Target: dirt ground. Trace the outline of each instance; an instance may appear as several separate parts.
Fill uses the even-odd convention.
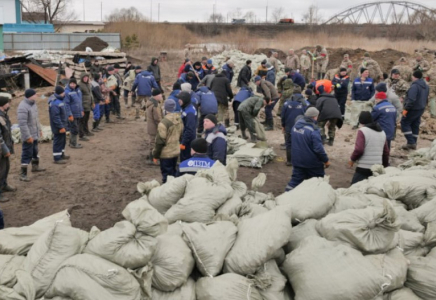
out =
[[[17,192],[4,194],[11,200],[1,205],[5,218],[6,226],[11,227],[28,225],[46,216],[66,209],[70,210],[73,226],[86,230],[95,225],[101,229],[105,229],[122,219],[121,212],[128,203],[140,197],[135,185],[140,181],[146,181],[154,179],[161,180],[159,167],[147,165],[145,157],[147,153],[146,138],[146,123],[142,120],[134,120],[134,109],[126,109],[123,104],[122,113],[126,116],[126,120],[103,126],[104,130],[98,133],[88,142],[82,142],[84,149],[71,149],[67,146],[66,153],[72,157],[67,165],[53,165],[52,143],[44,143],[39,145],[41,166],[48,170],[43,173],[29,173],[32,182],[25,183],[18,180],[19,174],[21,151],[21,144],[15,145],[15,153],[12,157],[9,184],[18,188]],[[278,195],[282,193],[291,176],[292,168],[285,166],[285,151],[280,150],[279,145],[284,141],[280,130],[276,130],[268,134],[268,141],[277,153],[276,159],[261,170],[242,167],[239,169],[238,178],[250,186],[252,180],[261,171],[267,175],[266,185],[260,190]],[[333,187],[337,188],[349,186],[354,171],[347,168],[347,162],[353,148],[356,133],[347,124],[337,134],[334,147],[325,146],[332,165],[326,172]],[[169,89],[175,76],[172,70],[179,66],[181,59],[177,58],[161,65],[164,76],[164,86]],[[391,164],[395,166],[406,159],[406,153],[397,149],[404,141],[404,137],[399,133],[393,144]],[[44,96],[37,100],[41,123],[49,126],[47,97]],[[419,147],[427,147],[434,136],[435,123],[425,124],[430,131],[430,135],[419,140]],[[12,104],[10,114],[12,122],[16,124],[16,109],[23,94],[18,93]],[[141,61],[133,61],[147,67],[148,57]],[[43,88],[38,91],[42,95],[53,88]]]

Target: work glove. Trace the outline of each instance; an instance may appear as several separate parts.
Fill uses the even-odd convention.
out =
[[[349,168],[352,168],[354,166],[354,162],[350,160],[348,163]]]
[[[10,157],[11,155],[11,153],[9,152],[5,154],[4,157]]]
[[[153,159],[153,163],[156,165],[158,165],[158,159],[154,158]]]
[[[34,140],[32,137],[29,137],[26,141],[26,143],[31,144],[35,141]]]
[[[403,110],[402,114],[405,118],[407,115],[408,111],[407,110]]]
[[[59,130],[59,133],[66,133],[66,129],[64,128],[63,128]]]
[[[69,116],[68,119],[68,121],[73,122],[74,121],[74,117],[73,116]]]
[[[180,146],[180,150],[185,150],[186,148],[186,146],[181,144]]]
[[[313,57],[313,61],[316,61],[318,59],[315,57]]]
[[[341,89],[341,85],[338,83],[334,86],[339,89],[340,87]]]
[[[330,167],[331,163],[329,161],[324,164],[324,168],[326,169]]]

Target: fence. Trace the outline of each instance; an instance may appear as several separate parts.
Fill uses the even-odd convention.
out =
[[[121,38],[119,33],[4,33],[4,50],[8,50],[12,51],[17,50],[70,50],[74,48],[84,41],[87,37],[97,37],[109,44],[109,46],[121,49]]]

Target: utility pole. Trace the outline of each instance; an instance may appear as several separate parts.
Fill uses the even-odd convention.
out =
[[[160,21],[160,3],[158,3],[158,24]]]
[[[104,2],[101,1],[101,23],[103,18],[102,17],[102,12],[103,4],[102,3]]]

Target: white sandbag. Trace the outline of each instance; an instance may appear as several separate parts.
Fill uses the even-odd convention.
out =
[[[247,186],[244,182],[240,181],[233,181],[231,185],[234,191],[234,195],[235,195],[241,198],[247,193]]]
[[[0,285],[0,292],[1,300],[29,300],[24,297],[20,295],[13,289],[6,286],[4,286]]]
[[[436,248],[433,248],[427,255],[426,257],[428,257],[436,259]]]
[[[269,211],[268,209],[261,205],[250,203],[244,202],[239,206],[237,214],[241,221],[242,220],[252,218],[261,214],[263,214]]]
[[[248,203],[258,204],[262,204],[270,200],[275,200],[274,194],[270,193],[267,194],[251,190],[249,190],[243,198],[243,202]]]
[[[353,100],[354,100],[350,102],[346,105],[346,109],[344,119],[344,123],[354,126],[358,124],[359,120],[360,113],[364,111],[369,111],[369,113],[372,109],[372,106],[370,101],[360,101],[359,99]]]
[[[285,291],[287,279],[280,271],[275,260],[270,260],[264,264],[256,274],[255,277],[270,277],[270,285],[265,289],[258,289],[259,292],[264,299],[271,300],[285,300],[286,298]]]
[[[295,300],[328,300],[373,299],[377,296],[382,294],[384,289],[389,284],[389,279],[380,275],[376,267],[366,259],[360,252],[340,243],[331,242],[319,237],[307,237],[296,250],[288,254],[285,262],[282,267],[292,285],[293,289],[296,294]]]
[[[20,268],[31,275],[31,279],[35,288],[37,298],[42,297],[45,293],[53,279],[58,268],[65,260],[79,253],[83,248],[84,241],[79,229],[73,228],[62,223],[56,223],[51,229],[39,237],[28,253],[26,258]]]
[[[128,272],[136,279],[139,284],[141,292],[141,296],[143,300],[147,300],[152,299],[152,280],[154,269],[153,270],[153,265],[150,263],[144,267],[135,270],[127,269]]]
[[[399,235],[400,233],[400,247],[403,249],[404,253],[407,257],[420,256],[425,256],[430,251],[430,247],[426,246],[425,237],[423,233],[400,230]]]
[[[407,288],[402,288],[389,293],[385,294],[383,300],[422,300],[422,299],[415,295],[411,289]]]
[[[429,257],[410,257],[410,263],[407,276],[406,287],[410,288],[416,295],[424,300],[432,300],[436,299],[436,259]]]
[[[395,212],[396,212],[398,223],[400,224],[400,228],[404,230],[416,232],[424,232],[425,228],[420,222],[416,215],[410,211],[407,211],[405,208],[401,207],[394,207]]]
[[[436,221],[436,196],[435,198],[419,207],[414,209],[410,212],[417,216],[418,220],[423,224],[430,223],[428,222]]]
[[[51,228],[57,222],[63,222],[66,226],[71,226],[68,211],[64,209],[64,211],[57,213],[45,218],[38,221],[29,226],[26,226],[14,228],[7,228],[0,231],[0,254],[25,255],[29,250],[35,241],[45,232]]]
[[[313,219],[309,219],[293,227],[289,242],[284,246],[285,253],[287,254],[296,249],[297,249],[300,244],[306,237],[311,236],[315,236],[319,237],[320,236],[317,230],[316,229],[316,225],[318,222],[318,220]]]
[[[228,199],[222,206],[220,206],[216,212],[218,214],[222,214],[226,215],[231,216],[234,214],[237,214],[239,206],[242,205],[242,201],[240,197],[238,195],[234,194],[232,198]]]
[[[193,223],[189,224],[185,223],[182,224],[183,238],[190,248],[191,249],[195,259],[197,268],[203,275],[211,277],[217,275],[221,272],[226,255],[232,247],[236,239],[237,227],[232,222],[224,221],[219,222],[214,222],[206,225],[201,223]]]
[[[266,141],[266,134],[264,128],[264,126],[262,126],[258,118],[257,117],[253,119],[254,124],[257,137],[258,140],[262,141]]]
[[[152,300],[196,300],[195,285],[195,281],[191,278],[189,278],[187,282],[184,285],[172,292],[163,292],[156,289],[153,289],[152,294]]]
[[[282,248],[289,240],[292,228],[291,221],[291,214],[289,206],[282,206],[249,219],[245,219],[238,224],[238,233],[236,241],[233,247],[230,251],[225,260],[224,271],[243,275],[254,274],[260,266],[272,258],[278,249]]]
[[[131,223],[127,221],[122,221],[117,223],[113,227],[103,231],[90,241],[84,251],[84,253],[92,254],[101,257],[126,268],[135,269],[142,267],[148,264],[152,257],[156,247],[156,239],[137,231],[135,226]]]
[[[384,207],[369,207],[365,209],[349,210],[334,214],[330,214],[318,222],[316,226],[318,233],[323,237],[331,241],[340,241],[348,244],[352,247],[368,254],[385,253],[396,246],[396,236],[399,230],[399,225],[396,221],[396,216],[395,211],[389,201],[385,199]]]
[[[196,284],[196,294],[197,300],[240,300],[244,299],[255,300],[263,300],[263,299],[255,285],[254,281],[246,278],[237,274],[230,273],[228,274],[224,274],[214,278],[204,277],[198,280]]]
[[[47,292],[45,298],[49,299],[56,296],[68,298],[74,295],[73,299],[88,300],[141,300],[141,292],[139,284],[135,278],[125,269],[100,257],[88,254],[79,254],[68,259],[60,266],[55,275],[56,275]]]
[[[216,162],[211,169],[199,172],[196,175],[193,179],[188,182],[185,192],[184,197],[181,199],[165,213],[165,217],[168,219],[169,223],[173,223],[179,220],[185,222],[211,222],[217,209],[233,196],[233,191],[229,177],[225,167],[221,163]]]
[[[380,197],[376,195],[349,192],[344,194],[338,195],[334,204],[329,213],[336,213],[350,209],[363,209],[369,206],[374,206],[381,207],[383,206],[383,202],[385,198]]]
[[[177,223],[170,224],[166,233],[164,234],[167,235],[176,235],[181,237],[183,233],[182,229],[180,225],[181,222],[175,222]]]
[[[153,287],[161,291],[168,292],[172,292],[186,283],[194,267],[195,263],[191,250],[189,248],[180,236],[174,235],[164,235],[157,237],[157,246],[151,262],[152,262],[154,269],[152,284]]]
[[[153,207],[148,203],[146,195],[142,198],[134,201],[128,204],[122,213],[123,217],[134,225],[135,225],[138,231],[144,234],[155,237],[166,232],[168,225],[168,221]]]
[[[329,177],[323,178],[313,178],[304,181],[294,189],[281,195],[276,198],[276,202],[280,205],[290,205],[292,209],[292,222],[302,222],[307,219],[319,219],[325,216],[332,207],[336,199],[336,195],[334,190],[328,183]]]
[[[151,205],[158,210],[161,214],[165,214],[171,206],[177,203],[184,195],[187,184],[194,176],[189,174],[184,175],[176,178],[169,176],[166,183],[161,186],[156,187],[152,189],[148,194],[148,200]]]
[[[4,255],[0,255],[0,286],[3,285],[12,288],[15,284],[17,280],[15,274],[16,271],[21,268],[23,262],[25,258],[24,256]]]
[[[408,261],[402,252],[402,251],[397,248],[395,248],[385,254],[369,255],[364,257],[367,259],[377,268],[381,276],[389,278],[390,284],[385,290],[385,292],[389,292],[403,287],[406,280],[408,267]]]

